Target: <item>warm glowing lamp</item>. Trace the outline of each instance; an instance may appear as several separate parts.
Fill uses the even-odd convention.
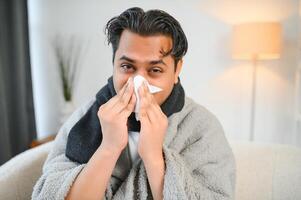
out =
[[[280,23],[276,22],[253,22],[251,23],[246,23],[234,25],[233,29],[232,48],[232,57],[235,59],[241,59],[252,60],[253,64],[253,71],[252,92],[251,117],[250,136],[250,140],[253,141],[254,139],[254,120],[255,108],[256,86],[257,61],[265,59],[277,59],[280,57],[281,47],[281,36],[282,32]]]

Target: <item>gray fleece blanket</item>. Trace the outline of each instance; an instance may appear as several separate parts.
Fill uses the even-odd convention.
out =
[[[163,150],[165,162],[165,169],[163,195],[165,200],[227,200],[234,199],[235,190],[236,170],[234,155],[224,134],[222,126],[214,115],[204,107],[196,103],[188,97],[185,97],[185,103],[183,108],[180,112],[175,113],[168,117],[169,125],[164,141]],[[76,110],[61,128],[55,140],[54,146],[49,153],[43,167],[43,173],[35,185],[32,194],[32,199],[46,199],[61,200],[65,198],[73,182],[86,164],[79,164],[68,159],[65,154],[67,140],[69,131],[79,119],[84,115],[95,100],[95,97],[80,108]],[[104,199],[109,200],[117,200],[152,199],[151,192],[147,177],[145,166],[141,160],[133,165],[127,170],[129,162],[128,147],[121,153],[114,169],[110,180],[107,186]]]

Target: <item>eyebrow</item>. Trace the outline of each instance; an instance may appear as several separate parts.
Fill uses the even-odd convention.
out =
[[[167,66],[165,62],[161,59],[159,60],[152,60],[148,62],[149,64],[153,65],[158,64],[162,64],[166,66]],[[118,60],[125,60],[132,63],[136,63],[136,61],[135,60],[124,55]]]

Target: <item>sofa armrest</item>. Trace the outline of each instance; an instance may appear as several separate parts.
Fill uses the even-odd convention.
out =
[[[8,161],[0,167],[0,199],[31,199],[31,195],[32,193],[33,187],[38,179],[42,173],[42,168],[43,164],[47,157],[49,151],[53,144],[53,142],[49,142],[29,150],[23,152],[23,153],[19,154]]]

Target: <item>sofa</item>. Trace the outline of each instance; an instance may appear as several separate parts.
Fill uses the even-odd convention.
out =
[[[236,179],[236,200],[301,200],[301,149],[293,146],[277,144],[255,143],[240,141],[229,141],[236,159],[237,174]],[[53,144],[53,141],[21,153],[10,160],[0,167],[0,200],[9,200],[30,199],[33,187],[42,172],[42,167],[47,155]]]

